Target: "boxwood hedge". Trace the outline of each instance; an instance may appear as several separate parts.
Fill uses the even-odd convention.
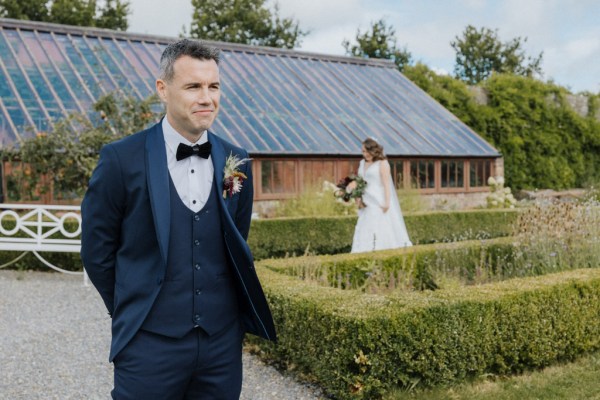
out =
[[[304,281],[268,268],[259,263],[257,270],[263,283],[275,319],[279,340],[276,345],[255,338],[251,339],[264,353],[311,377],[330,394],[339,399],[377,399],[391,388],[428,387],[456,382],[485,374],[507,374],[544,366],[563,360],[570,360],[583,353],[600,348],[600,269],[581,269],[536,277],[518,278],[496,283],[431,291],[412,291],[386,295],[365,294],[355,290],[341,290]]]

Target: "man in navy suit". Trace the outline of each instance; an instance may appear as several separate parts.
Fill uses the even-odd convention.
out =
[[[82,205],[82,259],[90,279],[99,292],[112,318],[112,340],[109,360],[114,363],[114,399],[238,399],[241,391],[242,372],[241,351],[245,331],[275,341],[275,329],[268,305],[254,269],[253,259],[246,241],[250,225],[253,197],[251,164],[246,151],[227,142],[208,131],[217,116],[220,98],[219,51],[196,41],[182,40],[167,46],[160,60],[160,76],[156,82],[157,91],[166,108],[166,116],[153,127],[103,147]]]

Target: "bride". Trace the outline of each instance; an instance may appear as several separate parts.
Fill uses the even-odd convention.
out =
[[[369,138],[362,143],[362,152],[364,159],[360,162],[358,173],[367,183],[359,204],[358,219],[354,234],[351,252],[355,253],[412,246],[406,228],[392,180],[389,164],[383,152],[383,147],[373,139]]]

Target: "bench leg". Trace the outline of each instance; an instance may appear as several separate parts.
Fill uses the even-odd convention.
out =
[[[27,250],[20,255],[11,261],[0,266],[0,269],[11,265],[18,261],[22,258],[27,254]]]

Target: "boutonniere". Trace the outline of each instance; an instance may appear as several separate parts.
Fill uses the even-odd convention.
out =
[[[231,197],[235,194],[240,192],[244,181],[247,177],[245,174],[239,171],[239,167],[251,159],[247,158],[239,159],[238,156],[231,153],[227,158],[225,164],[224,173],[224,177],[223,184],[224,182],[223,198]]]

